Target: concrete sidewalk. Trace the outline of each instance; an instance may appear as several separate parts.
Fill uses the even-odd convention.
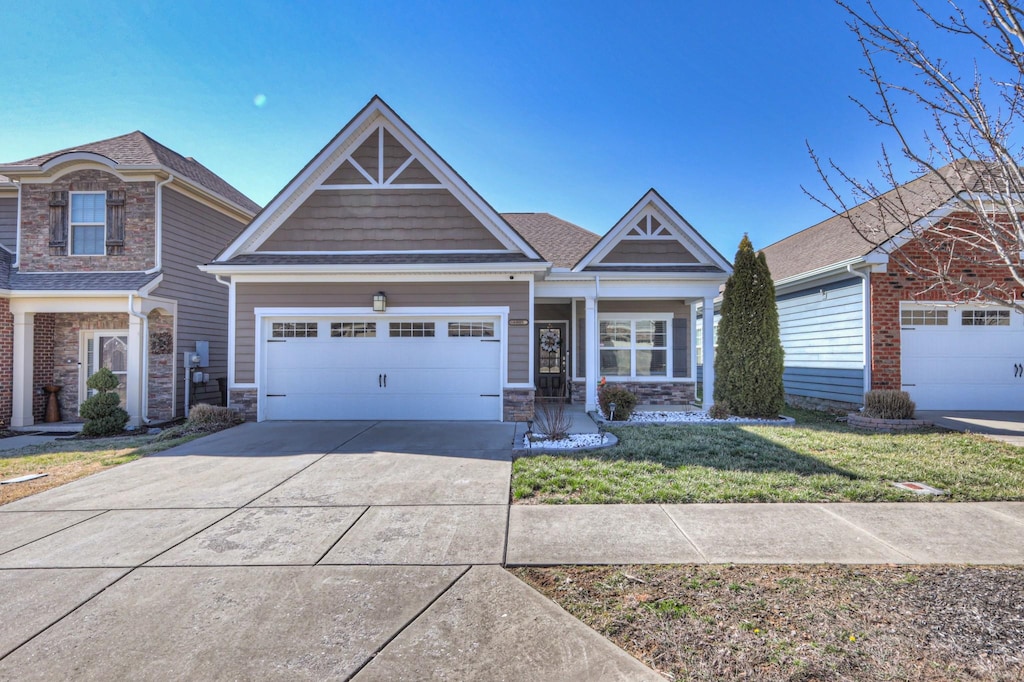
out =
[[[732,504],[659,505],[514,505],[510,511],[506,565],[713,563],[756,563],[935,564],[958,563],[981,564],[1024,564],[1024,502],[962,503],[924,503]]]

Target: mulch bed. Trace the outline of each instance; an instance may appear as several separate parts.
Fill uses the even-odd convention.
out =
[[[757,566],[660,566],[523,568],[513,572],[639,659],[673,680],[755,679],[760,680],[1024,680],[1024,568],[943,566]]]

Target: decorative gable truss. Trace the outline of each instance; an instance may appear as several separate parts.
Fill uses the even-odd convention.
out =
[[[443,160],[381,100],[375,97],[282,191],[219,258],[222,262],[241,254],[278,254],[505,253],[540,261],[532,247]]]
[[[641,268],[653,270],[707,272],[712,269],[729,272],[731,265],[670,205],[653,188],[642,197],[572,270],[579,271],[591,269],[610,270],[621,268]]]

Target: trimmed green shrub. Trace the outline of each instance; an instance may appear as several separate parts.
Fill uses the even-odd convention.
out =
[[[872,390],[865,393],[865,405],[864,412],[866,416],[878,419],[913,419],[916,408],[916,404],[910,399],[908,392],[897,390]]]
[[[86,420],[82,430],[83,435],[90,436],[106,436],[115,435],[122,432],[129,419],[128,413],[119,406],[121,396],[112,392],[119,384],[118,378],[107,368],[102,368],[87,379],[87,387],[98,392],[80,404],[80,413]]]
[[[777,417],[784,407],[783,368],[783,351],[780,340],[774,285],[763,253],[756,254],[748,237],[744,236],[735,257],[734,270],[725,287],[718,330],[718,342],[715,359],[714,403],[726,402],[733,415],[755,418]],[[705,324],[711,324],[711,311],[704,311]]]
[[[606,384],[598,391],[598,401],[604,416],[608,419],[615,421],[627,421],[630,417],[638,402],[637,396],[625,388],[615,386],[611,384]],[[611,415],[610,408],[611,402],[616,404],[614,415]]]

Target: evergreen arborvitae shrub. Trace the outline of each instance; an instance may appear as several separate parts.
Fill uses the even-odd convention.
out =
[[[727,281],[723,298],[715,359],[714,402],[726,402],[732,414],[743,417],[766,418],[778,417],[784,406],[783,369],[783,350],[781,345],[774,284],[763,253],[756,254],[748,237],[744,235],[735,258],[734,273]],[[711,315],[705,311],[705,324],[711,323]]]
[[[128,413],[119,406],[120,397],[116,392],[112,392],[119,384],[118,378],[107,368],[102,368],[88,378],[87,387],[98,392],[80,404],[80,413],[86,420],[82,430],[83,435],[92,436],[106,436],[115,435],[122,432],[129,419]]]

